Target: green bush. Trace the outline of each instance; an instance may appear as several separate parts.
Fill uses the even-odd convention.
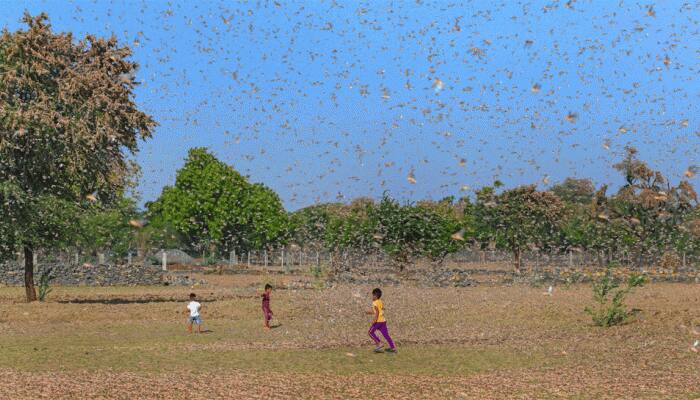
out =
[[[314,265],[310,267],[309,268],[309,272],[314,278],[318,280],[319,279],[323,276],[324,272],[323,266],[319,265]]]
[[[573,271],[570,276],[567,277],[564,284],[566,289],[570,289],[571,285],[578,283],[582,281],[584,277],[582,273],[578,271]]]
[[[54,280],[55,276],[52,274],[52,270],[50,268],[43,271],[39,277],[38,298],[39,301],[42,302],[44,301],[46,297],[52,290],[50,287],[50,282]]]
[[[624,304],[623,301],[626,295],[631,292],[634,288],[643,286],[646,282],[646,277],[642,275],[634,274],[629,277],[626,283],[626,287],[621,288],[619,280],[615,279],[612,274],[612,268],[608,267],[604,276],[594,282],[592,286],[594,299],[597,304],[595,309],[586,307],[585,311],[591,316],[595,325],[603,327],[609,327],[621,324],[628,321],[631,315]]]

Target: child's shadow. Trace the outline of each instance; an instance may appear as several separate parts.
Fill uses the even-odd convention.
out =
[[[204,334],[209,334],[214,333],[214,331],[209,329],[205,329],[200,332],[197,333]]]
[[[280,323],[276,323],[278,324],[271,325],[270,328],[272,329],[276,329],[282,326],[282,324]]]

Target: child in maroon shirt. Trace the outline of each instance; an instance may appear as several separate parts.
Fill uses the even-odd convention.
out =
[[[270,308],[270,295],[272,290],[272,286],[270,284],[266,284],[264,289],[264,293],[262,295],[262,309],[264,316],[264,326],[266,330],[270,330],[270,326],[269,321],[273,318],[273,313]]]

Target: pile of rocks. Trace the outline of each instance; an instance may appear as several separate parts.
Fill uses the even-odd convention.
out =
[[[207,283],[204,279],[198,279],[191,277],[187,275],[171,274],[163,275],[163,284],[167,285],[182,286],[192,286],[203,285]]]
[[[438,269],[422,276],[421,283],[426,286],[435,287],[469,287],[476,286],[477,282],[470,278],[468,271],[455,269]]]
[[[469,271],[457,269],[448,269],[439,268],[428,270],[424,269],[409,271],[405,271],[402,273],[376,273],[376,271],[357,271],[353,273],[346,271],[340,272],[333,275],[329,278],[329,283],[384,286],[394,285],[398,285],[402,283],[427,287],[472,287],[477,285],[476,281],[470,278]]]
[[[315,281],[317,282],[309,281],[303,281],[300,280],[296,281],[292,281],[287,283],[285,289],[290,290],[298,290],[319,289],[328,287],[328,283],[323,281]],[[257,283],[256,286],[260,286]]]
[[[159,285],[163,284],[163,272],[159,266],[145,265],[109,265],[105,264],[97,265],[42,264],[35,268],[35,281],[38,285],[40,277],[48,269],[54,277],[50,285],[75,285],[98,286],[114,286]],[[13,263],[0,264],[0,284],[12,286],[24,285],[24,273],[23,266]]]
[[[394,285],[399,285],[400,281],[393,277],[364,275],[347,272],[342,272],[332,276],[329,280],[329,282],[342,284],[365,285],[385,286]]]

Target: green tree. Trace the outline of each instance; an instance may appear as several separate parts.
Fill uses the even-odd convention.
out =
[[[401,270],[414,258],[420,256],[423,252],[424,241],[429,233],[426,229],[426,213],[422,209],[410,204],[403,205],[385,193],[379,204],[371,210],[370,219],[375,221],[375,237],[382,250],[390,256],[395,265]]]
[[[279,196],[272,190],[266,186],[260,183],[256,183],[250,186],[242,212],[247,216],[245,227],[249,228],[247,235],[241,238],[238,243],[247,243],[248,248],[259,249],[284,244],[288,241],[290,233],[290,228],[289,217],[283,206]],[[239,232],[233,230],[228,230],[223,237],[231,243],[238,237]]]
[[[563,201],[568,204],[581,204],[588,205],[592,200],[595,193],[595,187],[590,179],[578,179],[569,177],[560,183],[552,186],[550,190]]]
[[[152,222],[150,221],[144,226],[136,230],[134,234],[134,246],[137,251],[137,257],[141,259],[145,258],[148,254],[150,250],[157,249],[170,249],[186,247],[185,244],[186,243],[181,234],[170,224],[161,220]]]
[[[674,245],[677,252],[696,256],[700,255],[700,207],[696,206],[693,211],[687,214],[683,222],[679,227],[674,238]]]
[[[326,233],[332,216],[338,214],[343,205],[336,203],[327,203],[325,204],[318,204],[300,209],[291,214],[290,219],[292,235],[291,240],[304,247],[318,250],[325,247]]]
[[[626,222],[614,216],[610,209],[611,200],[606,196],[607,186],[604,185],[596,191],[590,203],[586,205],[577,203],[569,203],[565,205],[565,215],[562,222],[563,240],[563,247],[585,250],[594,250],[598,256],[598,262],[600,266],[604,265],[603,253],[608,250],[614,251],[626,247],[631,241],[625,231]]]
[[[80,250],[92,253],[102,253],[109,251],[118,255],[124,255],[131,249],[136,247],[136,231],[141,228],[140,215],[133,199],[124,197],[108,207],[103,207],[99,205],[94,205],[83,211],[78,219],[78,232],[76,244]]]
[[[691,184],[686,181],[682,181],[676,186],[672,186],[662,174],[649,168],[647,164],[637,158],[637,150],[628,146],[625,158],[614,167],[624,175],[625,183],[618,192],[608,203],[611,217],[615,217],[625,222],[625,233],[636,256],[637,265],[641,267],[645,262],[645,256],[652,254],[661,254],[671,249],[683,223],[697,205],[697,196]]]
[[[376,205],[369,199],[357,199],[349,205],[338,207],[332,207],[327,209],[328,220],[325,229],[325,240],[326,246],[330,251],[338,252],[344,250],[354,250],[364,252],[376,252],[378,249],[377,239],[381,237],[376,233],[376,221],[372,217]]]
[[[0,180],[3,184],[2,219],[10,222],[9,232],[2,235],[4,250],[12,253],[21,248],[25,255],[25,284],[27,301],[36,301],[32,261],[35,248],[53,245],[69,236],[74,224],[60,222],[74,207],[86,207],[86,199],[108,203],[119,197],[132,167],[126,154],[136,152],[138,139],[148,138],[156,124],[151,117],[139,110],[133,100],[133,90],[137,84],[133,77],[138,65],[130,60],[131,50],[118,45],[115,37],[104,39],[89,35],[78,41],[69,33],[53,33],[45,13],[35,17],[25,14],[23,19],[28,29],[11,32],[4,30],[0,36]],[[49,227],[46,220],[58,223]]]
[[[472,217],[469,213],[470,205],[467,199],[460,199],[457,203],[451,196],[436,202],[424,201],[418,202],[417,206],[424,215],[425,224],[421,255],[427,257],[435,263],[442,263],[445,257],[464,248],[465,244],[474,236]]]
[[[74,202],[65,200],[52,195],[41,195],[28,199],[20,189],[7,186],[13,186],[6,183],[0,185],[5,189],[0,192],[0,199],[4,217],[0,226],[0,240],[2,240],[2,253],[3,257],[9,257],[19,250],[23,253],[26,268],[29,263],[33,273],[33,249],[38,248],[49,249],[66,247],[74,242],[79,232],[75,220],[80,211],[80,206]],[[22,247],[18,244],[31,242],[33,246],[31,251],[27,251],[27,246]]]
[[[204,148],[193,148],[189,152],[184,166],[177,172],[175,185],[165,187],[157,200],[146,205],[151,222],[158,226],[171,226],[182,235],[191,248],[203,252],[207,249],[222,252],[238,249],[246,251],[281,244],[287,239],[289,231],[288,217],[277,194],[262,184],[252,184],[230,166],[218,160]]]
[[[461,240],[455,240],[451,237],[460,230],[464,233],[463,222],[460,218],[459,213],[452,204],[453,199],[447,198],[437,202],[424,201],[417,204],[406,203],[402,204],[385,193],[379,204],[369,210],[369,218],[374,229],[373,237],[380,248],[391,257],[394,264],[401,270],[407,265],[419,258],[426,257],[437,263],[441,262],[447,254],[454,252],[461,248],[465,243]]]
[[[494,187],[485,187],[477,193],[477,202],[474,209],[478,235],[482,242],[492,242],[499,248],[512,252],[514,257],[516,271],[520,271],[522,251],[529,248],[538,248],[543,249],[555,247],[561,242],[561,223],[564,213],[563,203],[557,196],[550,192],[537,191],[535,185],[529,185],[507,190],[497,195]]]

